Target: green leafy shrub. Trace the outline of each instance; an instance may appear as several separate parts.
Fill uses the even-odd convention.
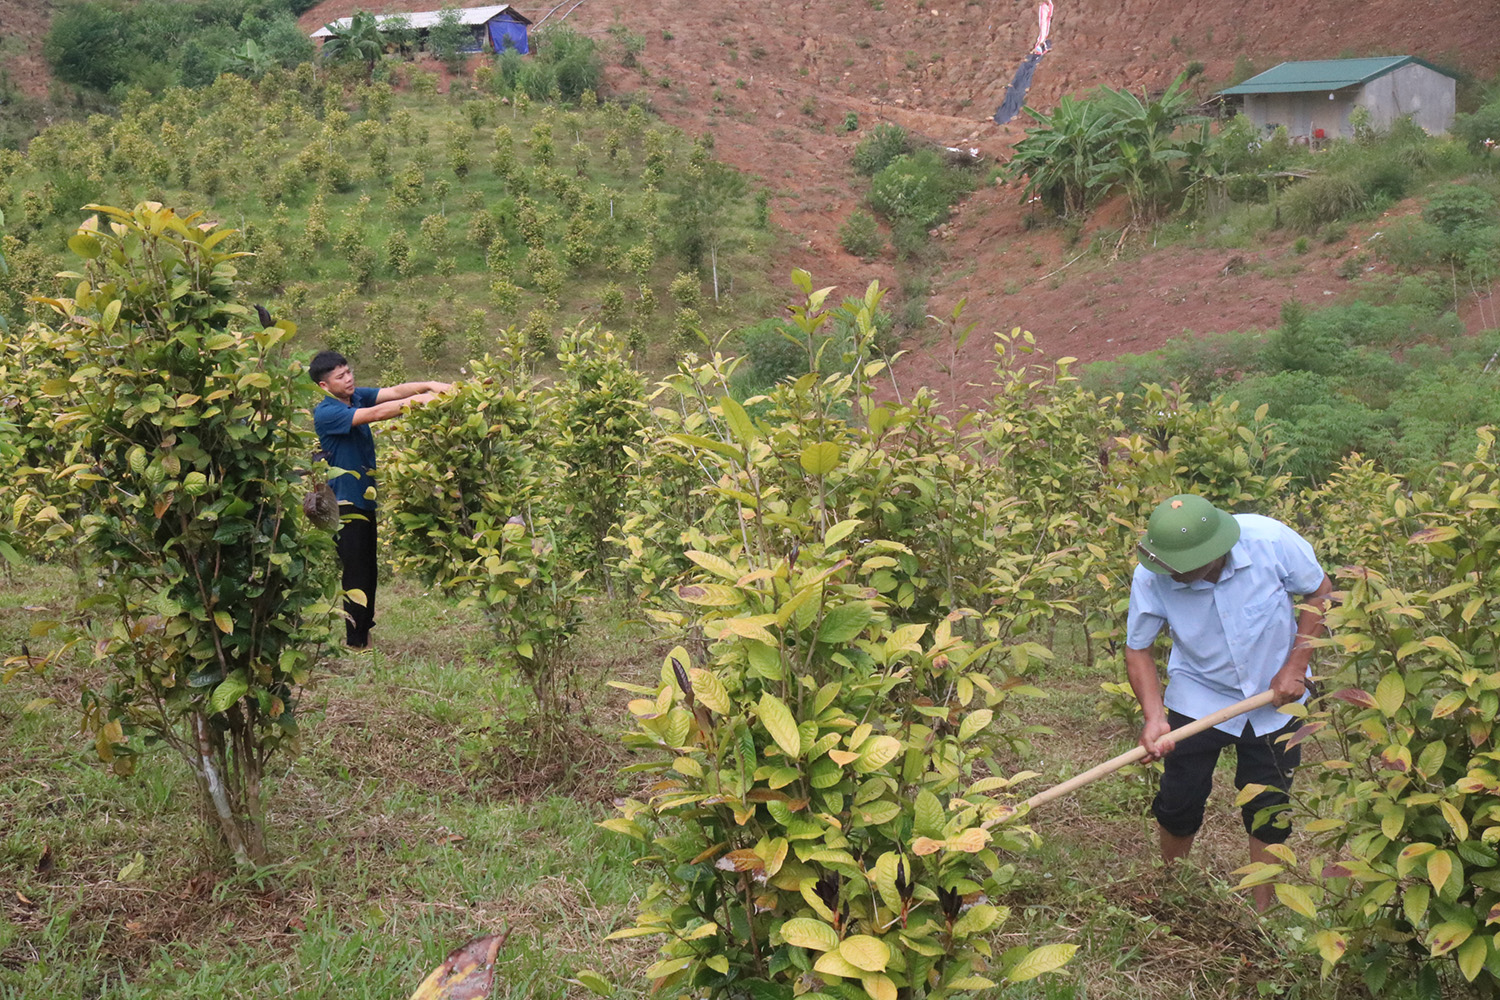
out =
[[[91,460],[53,469],[52,477],[68,481],[87,515],[48,526],[49,538],[70,543],[99,572],[98,590],[85,600],[85,618],[96,623],[93,650],[109,684],[84,692],[85,724],[102,759],[128,774],[144,743],[166,745],[185,759],[197,781],[209,827],[237,861],[261,863],[266,859],[264,781],[268,761],[297,734],[298,687],[310,678],[317,645],[328,639],[334,586],[330,536],[310,528],[299,511],[305,486],[300,480],[314,443],[304,417],[315,393],[284,345],[294,329],[288,322],[264,329],[237,297],[235,254],[220,247],[231,232],[147,203],[130,210],[104,209],[106,226],[91,219],[68,244],[82,262],[77,298],[49,301],[55,325],[35,324],[24,335],[37,359],[53,359],[50,371],[33,370],[63,421],[62,443],[75,443]]]
[[[904,154],[895,158],[872,178],[870,199],[874,209],[892,220],[909,222],[929,228],[945,220],[952,205],[971,190],[973,180],[966,173],[949,166],[932,150],[921,150],[913,154]]]
[[[913,148],[906,130],[897,125],[887,123],[876,126],[867,137],[857,145],[853,159],[853,164],[857,172],[866,176],[873,176],[882,170],[898,157],[910,152]]]
[[[758,387],[767,387],[788,378],[803,374],[807,371],[807,352],[795,335],[795,330],[786,321],[773,319],[753,325],[740,333],[740,342]]]
[[[766,410],[754,417],[722,392],[726,372],[711,365],[686,369],[667,383],[694,433],[667,432],[659,445],[701,476],[709,506],[689,534],[687,579],[656,597],[655,618],[703,651],[696,659],[683,644],[668,654],[657,686],[631,686],[634,728],[625,741],[654,755],[629,769],[656,776],[648,795],[627,799],[605,827],[643,842],[655,881],[641,902],[635,925],[611,936],[663,935],[658,962],[645,971],[661,988],[787,993],[797,984],[812,997],[947,997],[1028,979],[1066,963],[1075,946],[1022,944],[995,956],[985,936],[1003,923],[1009,910],[991,902],[1014,875],[1000,853],[1025,850],[1034,840],[1005,794],[1013,780],[997,773],[992,752],[1016,737],[1007,704],[1034,655],[1034,644],[970,643],[960,634],[971,613],[956,611],[936,622],[907,622],[902,588],[890,568],[908,548],[883,534],[871,511],[890,497],[890,484],[872,473],[860,434],[882,435],[883,419],[868,433],[833,416],[859,390],[854,376],[805,377],[772,391]],[[823,296],[801,275],[808,305],[794,310],[796,328],[805,338],[817,335]]]
[[[559,375],[551,388],[558,431],[553,449],[562,467],[555,501],[566,514],[566,535],[571,564],[589,569],[599,581],[608,585],[605,539],[618,520],[623,498],[629,484],[626,472],[631,450],[640,447],[644,422],[645,382],[626,357],[625,346],[611,333],[586,328],[565,332],[558,351]]]
[[[1492,94],[1492,98],[1472,113],[1456,115],[1451,130],[1452,134],[1467,145],[1470,152],[1474,154],[1485,154],[1492,148],[1485,145],[1486,141],[1494,139],[1500,132],[1500,97]]]
[[[1453,184],[1443,186],[1433,193],[1423,211],[1423,219],[1447,235],[1452,236],[1464,228],[1492,225],[1496,222],[1496,198],[1484,189],[1473,185]]]
[[[1364,210],[1368,206],[1369,197],[1360,181],[1346,172],[1319,173],[1299,182],[1285,195],[1280,204],[1282,214],[1293,228],[1302,232],[1310,232],[1327,223],[1333,223]]]
[[[509,356],[473,361],[473,377],[448,396],[408,413],[400,437],[382,461],[382,502],[399,527],[395,534],[396,565],[481,610],[491,627],[491,652],[501,669],[518,671],[532,688],[540,714],[557,718],[572,682],[558,653],[577,629],[581,571],[570,568],[546,500],[557,482],[556,459],[549,449],[549,402],[528,385],[523,369]]]
[[[855,210],[848,217],[839,230],[840,243],[844,250],[851,254],[869,260],[877,256],[884,246],[876,220],[866,212]]]
[[[1488,651],[1493,647],[1496,546],[1494,435],[1481,430],[1476,457],[1420,489],[1366,463],[1350,463],[1311,500],[1346,565],[1339,582],[1343,600],[1328,612],[1326,697],[1311,707],[1298,737],[1322,741],[1326,754],[1298,781],[1313,843],[1301,852],[1276,847],[1277,863],[1250,866],[1241,885],[1275,882],[1277,895],[1295,919],[1310,925],[1305,946],[1323,956],[1325,974],[1348,967],[1377,995],[1397,980],[1416,980],[1431,995],[1457,995],[1460,978],[1489,993],[1500,983],[1500,952],[1487,928],[1500,902],[1500,857],[1496,851],[1495,791],[1500,788],[1492,753],[1497,699]]]

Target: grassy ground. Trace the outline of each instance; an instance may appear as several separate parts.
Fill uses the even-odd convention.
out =
[[[0,692],[0,998],[405,998],[449,950],[475,934],[510,929],[499,963],[496,996],[538,998],[587,995],[562,978],[587,965],[640,994],[650,938],[604,944],[601,938],[628,917],[634,894],[645,888],[628,841],[595,827],[623,786],[615,771],[624,756],[610,733],[624,709],[605,679],[641,679],[656,672],[662,652],[623,607],[600,605],[571,652],[584,680],[574,728],[557,744],[495,721],[520,718],[526,696],[479,657],[483,630],[461,610],[400,581],[383,592],[377,653],[333,660],[310,692],[300,754],[283,762],[271,795],[272,865],[252,873],[230,873],[204,852],[191,782],[182,764],[166,755],[148,756],[133,779],[112,778],[76,730],[81,669],[19,677]],[[1066,972],[1007,990],[1007,996],[1056,1000],[1324,995],[1314,967],[1296,957],[1275,914],[1261,921],[1230,888],[1245,847],[1230,793],[1216,795],[1194,864],[1165,876],[1153,862],[1146,808],[1152,778],[1138,770],[1093,785],[1033,818],[1044,846],[1022,858],[997,944],[1071,942],[1083,947]],[[1088,669],[1064,640],[1045,684],[1052,697],[1030,704],[1025,721],[1050,727],[1025,765],[1043,773],[1037,787],[1125,749],[1131,738],[1120,721],[1100,721],[1098,683],[1110,668]],[[69,601],[74,583],[68,572],[39,567],[0,585],[0,638],[8,654],[18,652],[32,622]]]

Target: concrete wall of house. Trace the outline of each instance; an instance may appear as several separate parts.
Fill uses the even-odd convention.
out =
[[[1334,92],[1332,101],[1327,92],[1254,95],[1245,95],[1244,112],[1262,130],[1269,131],[1278,126],[1285,126],[1289,135],[1294,138],[1313,137],[1320,128],[1328,138],[1352,134],[1348,124],[1349,115],[1355,104],[1355,94],[1346,90]]]
[[[1378,128],[1388,128],[1396,119],[1409,115],[1419,125],[1433,135],[1446,133],[1451,126],[1455,112],[1456,83],[1452,78],[1412,62],[1365,84],[1355,102],[1370,110],[1372,125]]]

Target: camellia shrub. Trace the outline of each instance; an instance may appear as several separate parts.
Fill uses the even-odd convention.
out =
[[[683,470],[698,470],[693,514],[676,542],[691,569],[649,596],[652,617],[682,642],[666,659],[657,686],[619,685],[636,693],[627,743],[651,755],[625,771],[653,776],[604,826],[644,843],[645,862],[656,875],[634,924],[613,937],[661,935],[667,939],[648,974],[658,988],[763,996],[897,1000],[899,996],[945,997],[1029,979],[1065,964],[1076,946],[1027,944],[996,954],[989,939],[1009,913],[995,901],[1014,873],[1004,855],[1030,848],[1035,836],[1017,821],[1009,790],[1023,775],[1005,776],[994,751],[1024,746],[1024,730],[1008,710],[1009,698],[1038,693],[1023,676],[1047,652],[1024,638],[970,641],[964,624],[982,615],[959,607],[928,621],[909,621],[918,594],[902,561],[911,549],[879,533],[871,513],[892,482],[867,470],[888,461],[873,445],[892,417],[872,401],[868,382],[884,365],[859,359],[872,336],[878,290],[872,290],[848,367],[827,379],[810,374],[772,390],[753,413],[725,393],[733,361],[686,362],[657,395],[663,433],[653,447],[677,454]],[[827,294],[797,275],[808,301],[792,310],[794,327],[814,346]],[[850,406],[860,407],[873,430],[849,421]]]
[[[480,608],[492,628],[492,652],[501,668],[517,670],[531,686],[542,716],[559,716],[570,680],[561,671],[560,651],[581,622],[577,603],[584,571],[572,566],[552,501],[561,474],[551,446],[553,434],[550,399],[535,388],[512,347],[498,358],[488,357],[471,363],[472,376],[452,393],[409,412],[382,464],[382,504],[395,520],[395,565]]]
[[[76,288],[73,297],[37,299],[43,317],[20,334],[30,384],[50,400],[59,447],[47,475],[27,480],[66,482],[82,516],[48,520],[44,540],[72,546],[98,576],[97,593],[82,603],[93,629],[68,640],[91,639],[98,668],[110,681],[84,694],[85,722],[101,757],[123,775],[149,746],[168,746],[190,764],[217,837],[241,863],[265,860],[264,783],[268,762],[297,732],[298,688],[310,678],[318,645],[328,640],[337,588],[330,536],[309,526],[299,511],[306,488],[302,479],[315,445],[305,416],[316,395],[301,366],[286,351],[290,323],[264,327],[239,300],[234,253],[222,248],[233,232],[150,202],[128,210],[101,206],[68,243],[82,267],[61,277]]]
[[[1416,978],[1427,995],[1456,996],[1464,980],[1480,995],[1492,995],[1500,984],[1500,770],[1496,742],[1500,697],[1496,594],[1500,592],[1500,511],[1493,433],[1481,429],[1476,457],[1418,488],[1355,457],[1311,497],[1309,519],[1325,533],[1324,546],[1342,563],[1321,664],[1326,696],[1312,705],[1296,738],[1321,743],[1322,756],[1298,777],[1299,822],[1314,838],[1308,849],[1273,848],[1278,862],[1245,868],[1242,885],[1273,883],[1279,900],[1312,931],[1305,940],[1324,958],[1324,975],[1350,968],[1376,996],[1391,982]]]

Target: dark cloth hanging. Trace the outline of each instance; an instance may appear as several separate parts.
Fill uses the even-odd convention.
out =
[[[1018,69],[1012,81],[1007,87],[1004,97],[994,116],[994,121],[998,124],[1006,124],[1021,111],[1030,88],[1035,71],[1044,55],[1034,52],[1029,54]]]

